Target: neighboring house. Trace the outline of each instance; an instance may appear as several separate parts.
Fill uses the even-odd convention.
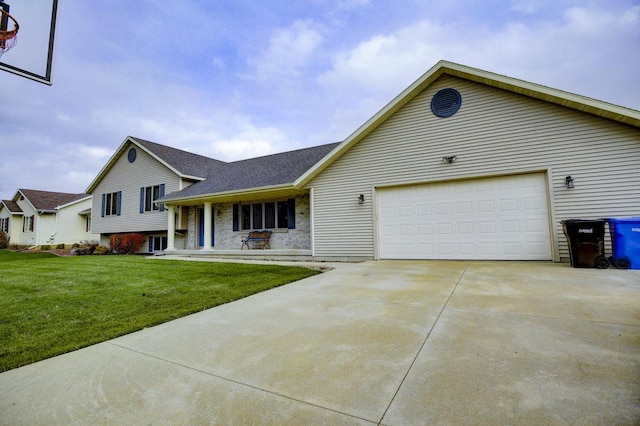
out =
[[[95,239],[97,237],[91,231],[91,196],[87,194],[75,194],[25,189],[19,189],[11,200],[2,200],[0,206],[0,229],[6,232],[9,237],[9,243],[13,245],[28,246],[71,244]]]
[[[117,215],[113,202],[127,210],[127,218],[135,216],[145,186],[166,183],[161,201],[170,213],[156,215],[169,220],[163,226],[157,221],[157,228],[167,232],[167,251],[202,247],[205,253],[226,253],[240,249],[240,239],[253,229],[272,229],[272,254],[308,254],[320,259],[439,259],[568,260],[568,250],[561,224],[562,219],[640,215],[640,112],[554,89],[442,60],[341,143],[231,163],[220,163],[187,188],[179,178],[170,184],[165,178],[149,178],[141,171],[127,172],[126,149],[136,141],[130,137],[119,151],[113,183],[98,190],[94,183],[88,192],[94,193],[94,213],[105,209],[105,196],[111,194],[111,216]],[[100,231],[119,232],[129,228],[125,219],[112,227],[101,226]]]

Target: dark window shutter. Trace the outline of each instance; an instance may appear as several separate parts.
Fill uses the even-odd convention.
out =
[[[148,243],[148,252],[153,252],[153,242],[154,238],[153,236],[149,236]]]
[[[118,191],[117,194],[117,210],[116,215],[119,216],[121,215],[122,195],[122,191]]]
[[[160,184],[159,193],[159,198],[160,198],[164,197],[165,193],[165,184]],[[159,211],[162,212],[164,211],[164,203],[159,203],[158,206]]]
[[[239,208],[238,204],[234,204],[233,207],[233,231],[239,231]]]
[[[106,200],[106,194],[102,194],[102,198],[101,213],[101,217],[103,217],[105,216]]]
[[[140,200],[139,213],[144,213],[145,203],[145,189],[146,188],[142,187],[140,189]]]
[[[292,198],[288,200],[288,229],[295,229],[295,200],[296,199]]]

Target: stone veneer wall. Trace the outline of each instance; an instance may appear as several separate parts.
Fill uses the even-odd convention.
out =
[[[188,231],[187,249],[192,250],[198,249],[197,242],[197,237],[198,233],[197,228],[197,207],[189,207],[188,214],[188,226],[187,233]]]
[[[296,229],[273,229],[273,233],[271,236],[271,249],[305,249],[307,250],[311,248],[311,216],[309,208],[309,195],[305,194],[296,196]],[[214,204],[215,219],[214,224],[215,228],[214,233],[215,240],[214,249],[229,250],[239,249],[242,245],[241,239],[250,231],[233,231],[233,203]],[[189,223],[191,223],[191,217],[189,217]]]
[[[310,210],[309,196],[305,194],[296,196],[296,229],[274,229],[270,243],[272,249],[311,249]],[[214,224],[214,249],[225,250],[241,249],[241,238],[247,235],[249,231],[233,231],[233,203],[213,204]],[[197,249],[197,207],[193,207],[189,209],[188,226],[188,249]]]

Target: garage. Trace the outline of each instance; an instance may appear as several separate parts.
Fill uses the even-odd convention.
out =
[[[546,175],[542,173],[527,174],[377,189],[379,257],[383,259],[543,260],[552,260]]]

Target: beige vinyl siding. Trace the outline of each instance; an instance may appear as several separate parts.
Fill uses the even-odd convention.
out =
[[[58,213],[57,232],[54,238],[53,244],[58,244],[63,243],[68,244],[79,243],[83,241],[87,241],[98,240],[98,236],[90,232],[86,232],[86,216],[81,216],[78,213],[92,207],[92,198],[87,199],[76,203],[71,204],[59,209]]]
[[[3,212],[7,211],[5,216],[3,213],[2,217],[9,218],[9,230],[8,234],[9,238],[9,244],[20,244],[21,235],[22,231],[22,220],[23,216],[21,214],[17,215],[12,214],[5,209],[3,209]]]
[[[18,220],[13,222],[14,228],[11,234],[11,244],[26,245],[35,245],[39,244],[37,235],[40,228],[38,225],[38,213],[33,208],[29,202],[25,199],[21,200],[19,198],[16,202],[19,206],[23,213],[22,216],[18,216]],[[27,231],[23,232],[24,217],[28,217],[30,216],[34,216],[34,232]]]
[[[0,206],[0,219],[6,219],[8,223],[8,230],[7,237],[10,237],[13,225],[12,216],[8,210],[1,205]],[[0,227],[0,231],[3,231],[2,227]]]
[[[56,213],[45,213],[47,214],[36,215],[35,229],[36,239],[36,245],[40,245],[44,244],[49,245],[54,244],[51,240],[51,235],[55,232],[56,226],[55,219],[56,221]]]
[[[151,186],[165,184],[165,194],[175,191],[180,189],[181,180],[179,176],[138,147],[136,160],[132,163],[127,160],[127,153],[132,145],[130,144],[93,191],[92,216],[93,221],[92,232],[102,234],[133,232],[163,231],[167,229],[167,212],[155,211],[140,213],[140,187]],[[122,191],[121,216],[101,216],[102,202],[102,194],[110,193]]]
[[[457,78],[446,76],[438,80],[397,112],[309,183],[314,189],[314,239],[316,256],[349,256],[374,257],[375,227],[373,197],[375,187],[545,171],[550,179],[550,218],[555,244],[562,258],[568,258],[567,244],[560,225],[561,219],[640,215],[640,130],[591,115]],[[439,90],[448,87],[456,88],[462,94],[462,107],[450,118],[438,118],[430,112],[430,99]],[[575,178],[575,189],[569,190],[563,185],[566,174]],[[456,155],[458,159],[454,164],[443,164],[442,156]],[[365,196],[365,205],[359,205],[356,198],[362,192]]]

